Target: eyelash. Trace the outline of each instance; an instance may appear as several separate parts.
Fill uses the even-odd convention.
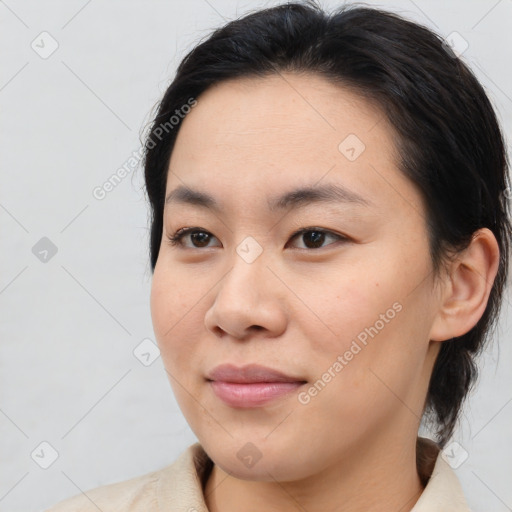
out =
[[[204,233],[213,236],[209,231],[196,227],[191,227],[189,228],[182,228],[178,230],[172,235],[167,235],[167,241],[171,246],[176,247],[176,246],[188,249],[204,249],[200,247],[185,247],[182,242],[182,240],[186,235],[194,233]],[[335,237],[338,241],[345,242],[349,241],[348,237],[334,233],[334,232],[320,228],[314,227],[310,227],[306,228],[302,228],[296,231],[291,235],[290,240],[292,240],[305,233],[312,232],[318,232]],[[333,243],[317,248],[298,248],[301,250],[318,250],[333,244]]]

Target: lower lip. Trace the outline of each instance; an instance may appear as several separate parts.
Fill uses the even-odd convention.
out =
[[[298,389],[304,383],[300,382],[270,382],[248,383],[234,383],[218,381],[209,381],[216,396],[232,407],[258,407]]]

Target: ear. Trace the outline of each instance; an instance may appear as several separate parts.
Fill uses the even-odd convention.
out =
[[[482,228],[474,233],[472,240],[467,249],[460,253],[450,265],[442,286],[441,302],[430,332],[430,339],[434,341],[444,341],[456,337],[464,335],[474,327],[484,313],[499,265],[499,248],[494,234],[487,228]]]

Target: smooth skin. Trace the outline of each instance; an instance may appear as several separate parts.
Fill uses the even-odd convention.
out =
[[[469,248],[452,261],[436,280],[429,254],[424,205],[419,191],[398,169],[392,128],[378,108],[356,94],[317,75],[288,73],[260,78],[230,80],[208,89],[182,123],[169,165],[166,194],[182,186],[210,195],[220,204],[218,212],[202,205],[171,201],[165,206],[163,238],[152,282],[151,311],[156,338],[177,402],[195,435],[215,464],[205,487],[206,504],[211,512],[237,512],[244,510],[329,512],[410,510],[423,490],[416,469],[415,443],[432,369],[441,344],[469,331],[483,314],[498,267],[499,252],[495,236],[486,228],[477,232]],[[265,365],[308,382],[299,390],[308,390],[350,347],[354,339],[397,303],[402,307],[307,404],[300,403],[296,390],[260,408],[230,408],[214,394],[205,374],[221,363]],[[269,210],[268,201],[297,188],[335,184],[361,196],[366,204],[349,201],[304,203],[281,210]],[[249,236],[263,249],[250,264],[235,250]],[[366,147],[353,161],[346,157],[344,140],[353,133]],[[236,455],[249,442],[262,457],[250,468]],[[186,226],[203,233],[187,234],[174,246],[167,238]],[[292,236],[303,227],[311,231]]]

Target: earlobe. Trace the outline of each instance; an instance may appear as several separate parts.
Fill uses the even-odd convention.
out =
[[[466,334],[475,326],[485,311],[489,297],[499,266],[499,248],[494,234],[487,228],[482,228],[474,233],[471,243],[465,250],[461,252],[451,264],[446,280],[438,311],[430,333],[430,339],[434,341],[445,341]]]

